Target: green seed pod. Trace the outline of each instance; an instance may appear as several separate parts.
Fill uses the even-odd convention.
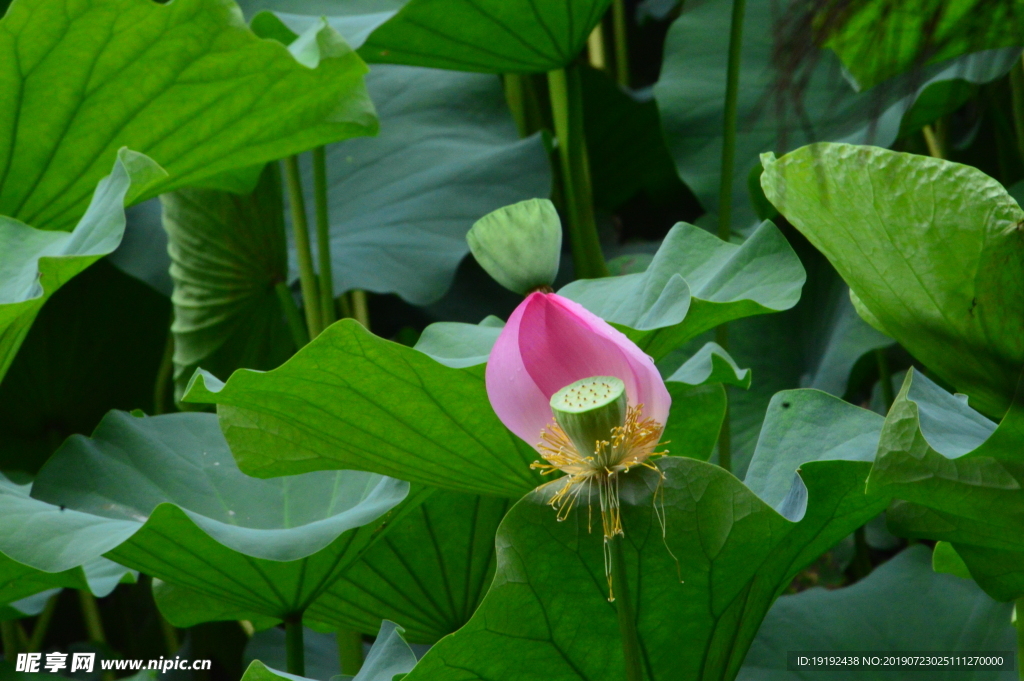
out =
[[[550,404],[555,420],[584,457],[598,454],[598,459],[604,458],[597,450],[607,451],[609,447],[599,448],[598,442],[611,442],[613,429],[624,425],[627,414],[627,400],[624,382],[617,377],[597,376],[575,382],[563,388],[552,396]],[[610,461],[596,460],[596,465],[608,465]]]
[[[476,222],[467,234],[467,241],[471,251],[478,262],[493,279],[506,288],[523,295],[540,288],[552,286],[559,267],[562,232],[560,220],[552,203],[546,199],[531,199],[504,207],[490,213]]]

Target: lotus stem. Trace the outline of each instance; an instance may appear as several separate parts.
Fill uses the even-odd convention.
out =
[[[612,10],[613,24],[614,29],[615,69],[616,79],[619,85],[626,88],[630,87],[630,75],[627,24],[625,0],[613,0]]]
[[[285,619],[286,671],[297,676],[305,676],[304,650],[304,636],[301,613]]]
[[[316,337],[322,329],[321,312],[316,276],[314,272],[300,171],[297,156],[291,156],[284,160],[286,180],[292,219],[292,226],[296,247],[302,295],[308,333],[311,339]]]
[[[338,647],[341,669],[342,674],[355,676],[363,666],[363,645],[361,633],[355,631],[343,630],[337,632],[336,637]]]
[[[325,149],[322,145],[312,151],[315,207],[319,273],[321,322],[324,329],[336,320],[334,303],[332,265],[330,243],[330,231]]]
[[[886,412],[887,414],[895,399],[894,390],[892,382],[892,376],[886,353],[884,348],[879,348],[874,351],[879,374],[881,393]]]
[[[17,641],[16,621],[8,621],[0,622],[0,643],[3,647],[4,659],[8,661],[15,660],[19,649]]]
[[[173,374],[174,334],[169,328],[164,351],[154,385],[153,415],[168,413],[168,395]],[[172,312],[170,321],[173,326],[174,317]]]
[[[613,590],[623,648],[626,676],[627,681],[644,681],[641,650],[636,625],[636,619],[631,600],[631,594],[627,577],[623,547],[624,538],[620,535],[609,540]]]
[[[601,248],[594,215],[592,191],[583,122],[582,89],[578,68],[572,65],[548,73],[549,91],[557,140],[566,210],[568,217],[570,239],[577,278],[596,278],[610,275]]]
[[[309,337],[307,329],[303,324],[300,313],[290,290],[284,282],[278,282],[275,286],[276,293],[297,350],[305,346],[309,341]]]

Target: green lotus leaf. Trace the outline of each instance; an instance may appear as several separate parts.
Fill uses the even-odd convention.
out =
[[[704,230],[686,223],[678,223],[669,233],[645,272],[604,279],[579,280],[562,288],[559,293],[577,302],[621,329],[646,352],[657,360],[688,340],[723,323],[743,317],[788,309],[797,303],[806,276],[798,258],[786,240],[773,224],[766,221],[741,245],[725,243]]]
[[[414,643],[434,643],[463,626],[472,616],[493,578],[495,561],[494,535],[511,502],[507,499],[438,491],[399,522],[310,607],[305,620],[337,629],[353,630],[372,635],[376,632],[381,618],[398,622],[405,630],[407,640]]]
[[[489,316],[476,325],[457,322],[438,322],[431,324],[425,328],[416,343],[415,349],[440,363],[453,368],[464,368],[486,363],[492,348],[504,326],[504,322],[497,317]]]
[[[126,194],[134,187],[148,183],[163,172],[146,157],[123,148],[118,154],[111,174],[99,181],[87,210],[71,232],[36,229],[16,219],[0,215],[0,379],[5,374],[39,311],[50,296],[65,283],[101,257],[113,251],[119,243],[125,227],[124,206]]]
[[[951,544],[947,542],[941,541],[936,543],[933,559],[933,567],[935,571],[953,574],[959,577],[974,580],[985,592],[998,601],[1012,601],[1024,596],[1024,552],[1004,550],[964,543]]]
[[[923,375],[911,369],[889,413],[879,443],[877,459],[867,483],[870,490],[882,490],[904,501],[889,510],[889,523],[899,534],[953,542],[953,547],[978,582],[991,595],[1003,601],[1024,595],[1024,536],[1018,519],[1024,511],[1024,494],[1020,493],[1024,474],[1021,446],[1024,441],[1024,408],[1019,396],[998,426],[968,406],[965,400],[946,392]]]
[[[390,510],[394,516],[421,499],[415,494],[401,507],[410,490],[407,483],[375,475],[351,471],[315,474],[272,481],[255,480],[242,474],[235,465],[213,414],[194,413],[142,418],[112,411],[100,424],[92,438],[72,436],[34,479],[32,497],[7,493],[0,495],[5,517],[14,520],[0,528],[0,550],[9,557],[36,568],[54,572],[68,569],[101,555],[158,578],[220,599],[251,615],[282,618],[301,611],[354,561],[378,534]]]
[[[649,678],[731,678],[738,670],[766,612],[797,571],[884,507],[888,499],[862,491],[876,443],[851,444],[839,425],[849,418],[875,420],[876,432],[882,418],[816,391],[793,391],[782,395],[769,410],[763,438],[754,463],[765,469],[748,487],[719,467],[691,459],[668,457],[657,461],[664,478],[647,469],[635,469],[621,480],[623,545],[646,673]],[[608,602],[603,543],[599,528],[591,528],[587,511],[581,505],[562,523],[548,505],[551,487],[527,495],[511,509],[497,532],[498,563],[494,582],[473,618],[461,630],[435,644],[407,679],[521,678],[543,668],[545,679],[621,679],[624,675],[615,604]],[[665,536],[651,507],[655,503],[664,510]],[[798,475],[791,456],[781,457],[792,450],[803,452]],[[777,500],[777,491],[791,486],[794,491]],[[846,460],[831,460],[838,451]]]
[[[468,493],[517,498],[543,481],[528,465],[538,457],[534,449],[508,432],[492,411],[486,395],[483,366],[455,369],[441,364],[418,351],[374,336],[355,320],[343,320],[331,326],[279,368],[265,373],[239,369],[224,383],[198,372],[184,398],[185,402],[216,403],[221,426],[242,471],[262,477],[338,468],[384,472],[415,482]]]
[[[825,45],[835,51],[860,87],[867,88],[900,74],[964,54],[1003,47],[1024,46],[1024,20],[1014,3],[992,3],[979,0],[912,0],[893,5],[880,0],[870,0],[858,4],[829,35]]]
[[[295,346],[288,329],[275,286],[288,280],[287,256],[280,176],[277,163],[266,166],[254,191],[244,195],[205,189],[184,189],[162,195],[163,223],[168,235],[168,249],[172,262],[170,270],[173,279],[175,380],[181,391],[200,364],[207,370],[225,377],[238,368],[268,369],[277,366],[291,355]]]
[[[920,668],[889,669],[878,673],[859,667],[797,671],[787,671],[787,653],[791,651],[869,651],[879,655],[931,650],[947,654],[952,651],[1010,651],[1016,649],[1015,632],[1010,623],[1010,607],[993,601],[974,585],[947,575],[934,574],[929,565],[929,552],[925,546],[913,546],[892,558],[856,584],[835,591],[816,588],[779,599],[768,613],[740,671],[738,681],[773,681],[785,679],[855,681],[870,677],[912,680],[922,678]],[[935,667],[926,674],[927,678],[945,680],[1011,678],[1006,672]]]
[[[0,78],[16,96],[6,98],[0,112],[0,128],[11,143],[0,148],[0,212],[41,229],[71,230],[85,210],[94,187],[111,165],[120,147],[126,146],[153,158],[168,175],[131,191],[129,203],[183,186],[214,182],[222,173],[254,166],[322,144],[376,132],[376,119],[362,81],[367,67],[333,30],[323,25],[312,27],[301,43],[316,49],[297,55],[281,44],[260,39],[246,28],[233,2],[192,0],[161,5],[118,0],[101,0],[70,13],[59,0],[16,0],[0,23],[0,54],[5,54]]]
[[[600,20],[611,0],[569,0],[553,3],[540,3],[529,0],[410,0],[392,17],[369,35],[359,52],[366,61],[403,64],[488,73],[541,73],[565,67],[572,62],[584,45],[592,29]]]
[[[758,224],[748,185],[750,175],[758,165],[759,153],[769,151],[785,152],[814,141],[831,140],[889,146],[899,135],[901,119],[921,92],[934,83],[953,80],[982,84],[1004,75],[1018,61],[1019,51],[974,54],[909,75],[876,91],[857,93],[843,76],[840,62],[831,51],[823,49],[806,56],[810,67],[797,73],[783,73],[772,67],[778,34],[788,29],[778,25],[779,7],[771,0],[751,0],[746,4],[740,67],[732,217],[734,229],[745,233]],[[732,4],[729,0],[712,0],[687,4],[668,32],[660,78],[654,89],[669,149],[680,176],[709,212],[718,213],[726,81]],[[791,90],[779,92],[779,79],[792,78]]]
[[[762,184],[769,199],[830,260],[849,285],[864,318],[901,343],[913,355],[959,391],[970,395],[973,406],[996,417],[1006,411],[1024,363],[1024,247],[1019,225],[1024,223],[1024,212],[999,183],[977,169],[939,159],[842,144],[816,144],[775,159],[766,155]]]
[[[114,562],[98,556],[85,561],[76,566],[55,570],[40,570],[0,553],[0,604],[11,604],[41,593],[64,587],[87,590],[100,597],[108,595],[122,580],[134,581],[136,573]],[[17,523],[19,516],[15,511],[20,504],[33,503],[29,496],[32,485],[14,483],[0,473],[0,509],[3,513],[3,517],[13,524]],[[6,532],[23,535],[23,541],[39,541],[39,537],[31,537],[23,528],[11,527]]]
[[[549,196],[552,181],[547,154],[539,134],[520,140],[498,80],[488,76],[397,66],[374,66],[365,82],[383,124],[379,137],[353,140],[327,147],[327,172],[333,281],[336,295],[355,288],[382,293],[396,293],[413,304],[423,305],[438,300],[451,285],[456,268],[469,251],[465,236],[476,220],[501,207],[525,199]],[[307,184],[306,206],[313,206],[312,183]],[[294,248],[291,257],[293,278],[298,276]],[[303,163],[304,177],[311,177],[311,167]]]
[[[670,376],[665,380],[679,382],[692,386],[696,386],[711,383],[720,383],[734,385],[746,389],[750,387],[752,379],[750,369],[740,369],[731,356],[718,343],[708,342]]]
[[[862,492],[875,442],[849,445],[846,429],[835,429],[848,418],[882,420],[823,393],[804,390],[787,393],[769,409],[765,431],[778,433],[764,439],[754,462],[766,470],[748,487],[717,466],[674,456],[657,461],[664,476],[639,468],[622,479],[623,542],[647,678],[729,678],[737,672],[769,606],[798,570],[886,505],[886,498]],[[581,505],[562,523],[548,505],[550,486],[525,497],[510,510],[498,531],[498,565],[495,581],[467,626],[433,646],[408,679],[464,679],[514,676],[518,679],[618,679],[624,675],[615,606],[607,601],[603,541]],[[794,456],[780,457],[793,449],[803,454],[796,491],[775,502],[776,491],[795,482]],[[652,504],[664,509],[666,533],[658,526]],[[847,460],[833,460],[833,452],[840,452]]]

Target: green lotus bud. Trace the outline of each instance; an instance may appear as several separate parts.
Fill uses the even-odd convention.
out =
[[[552,203],[546,199],[531,199],[504,207],[490,213],[476,222],[467,234],[467,241],[471,251],[478,262],[490,276],[507,289],[523,295],[538,289],[552,286],[559,267],[562,232],[560,220]]]
[[[614,462],[601,460],[611,453],[608,447],[600,447],[599,442],[611,442],[613,429],[623,426],[627,415],[627,399],[624,382],[615,377],[597,376],[574,382],[555,393],[550,400],[551,409],[556,421],[583,457],[595,455],[597,466],[604,466]]]

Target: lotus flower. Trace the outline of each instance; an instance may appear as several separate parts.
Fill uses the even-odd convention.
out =
[[[654,362],[623,334],[576,303],[553,293],[533,292],[516,308],[492,349],[486,372],[487,393],[495,413],[512,432],[535,448],[546,462],[533,464],[548,473],[560,470],[567,473],[551,502],[563,520],[583,490],[598,485],[606,540],[622,532],[618,509],[618,475],[637,465],[653,466],[648,462],[658,444],[672,401]]]

